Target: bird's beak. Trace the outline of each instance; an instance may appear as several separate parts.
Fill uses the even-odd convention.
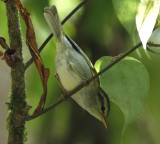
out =
[[[102,117],[102,121],[105,127],[106,129],[107,127],[107,125],[104,117]]]

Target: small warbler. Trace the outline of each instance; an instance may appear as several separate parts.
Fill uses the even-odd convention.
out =
[[[44,9],[44,16],[55,37],[56,41],[56,49],[57,53],[55,59],[55,68],[56,72],[55,76],[61,87],[65,93],[67,93],[71,91],[83,82],[84,82],[89,78],[90,78],[97,73],[88,57],[86,55],[74,41],[68,36],[64,33],[58,14],[56,7],[56,6],[53,5],[52,7]],[[72,96],[72,97],[81,107],[87,111],[93,116],[103,122],[106,128],[107,126],[105,120],[105,119],[109,112],[110,105],[108,97],[105,93],[100,87],[100,85],[99,78],[97,78],[84,87]]]

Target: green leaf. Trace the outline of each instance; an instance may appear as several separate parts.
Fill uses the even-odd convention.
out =
[[[139,0],[112,0],[114,9],[115,9],[116,14],[118,18],[122,24],[129,33],[130,34],[132,35],[136,28],[135,18],[137,10],[137,7]]]
[[[108,95],[111,101],[118,105],[121,110],[124,114],[125,122],[125,126],[130,123],[134,121],[141,113],[144,106],[145,100],[148,94],[149,86],[149,77],[148,73],[143,64],[139,61],[131,57],[128,57],[122,60],[110,69],[104,73],[102,75],[100,78],[101,86],[103,89]],[[111,63],[112,59],[111,57],[103,57],[97,61],[95,65],[96,70],[99,71]]]
[[[151,35],[153,30],[156,23],[157,18],[159,13],[159,0],[153,0],[155,1],[148,0],[144,0],[140,3],[136,17],[136,22],[137,28],[139,35],[140,38],[142,42],[144,49],[146,49],[146,46],[147,42]]]

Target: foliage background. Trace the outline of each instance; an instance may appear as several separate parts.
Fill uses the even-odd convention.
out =
[[[58,106],[53,110],[42,116],[26,123],[27,140],[26,144],[40,144],[38,143],[51,144],[55,143],[58,144],[81,144],[79,143],[88,144],[104,143],[113,144],[118,144],[121,140],[121,132],[123,124],[123,115],[119,108],[115,104],[111,103],[111,109],[109,117],[107,120],[108,129],[105,129],[104,126],[76,104],[72,99],[71,99]],[[86,5],[80,10],[64,25],[64,29],[67,34],[75,40],[78,45],[82,48],[89,57],[93,63],[99,58],[103,56],[115,56],[125,51],[133,46],[132,38],[130,36],[122,26],[117,17],[113,7],[112,1],[101,0],[101,1],[92,0],[92,1],[86,3]],[[159,135],[160,131],[160,123],[159,125],[160,117],[159,113],[160,107],[159,103],[160,101],[160,92],[159,88],[160,82],[160,77],[159,56],[151,54],[151,59],[148,59],[141,47],[140,50],[143,58],[139,58],[135,51],[132,56],[140,60],[146,67],[150,76],[150,92],[142,115],[132,124],[128,128],[124,137],[124,143],[129,144],[141,143],[142,144],[156,144],[160,143],[160,139]],[[31,14],[36,33],[38,43],[39,47],[50,33],[50,30],[43,16],[43,11],[44,7],[54,4],[57,6],[61,20],[81,1],[79,0],[75,1],[71,0],[23,0],[23,3]],[[1,143],[7,143],[6,117],[7,115],[5,103],[8,99],[10,87],[10,70],[3,61],[0,61],[0,130],[0,137]],[[50,75],[48,87],[48,93],[46,105],[47,107],[60,97],[61,91],[54,77],[54,58],[56,53],[55,46],[55,41],[53,38],[47,45],[41,54],[46,67],[50,67]],[[26,90],[28,103],[33,106],[31,113],[37,105],[42,92],[42,88],[39,75],[33,63],[26,73]],[[6,38],[6,39],[9,44],[8,36],[8,32],[6,16],[5,4],[0,0],[0,35]],[[22,19],[21,20],[23,41],[23,51],[25,62],[31,57],[25,44],[25,25]]]

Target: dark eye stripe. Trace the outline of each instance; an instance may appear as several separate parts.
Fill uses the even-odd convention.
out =
[[[105,112],[105,107],[103,106],[101,106],[101,110],[102,110],[104,114]]]
[[[102,112],[103,110],[102,111],[103,107],[102,109],[103,106],[105,108],[105,105],[107,105],[107,117],[109,115],[110,109],[110,101],[108,95],[101,89],[98,94],[98,96],[101,102],[102,107],[101,107]],[[107,104],[105,104],[106,102]],[[104,110],[105,113],[105,109]]]
[[[101,109],[103,113],[105,112],[104,99],[102,95],[101,96],[101,91],[99,91],[98,94],[99,99],[101,103]]]

